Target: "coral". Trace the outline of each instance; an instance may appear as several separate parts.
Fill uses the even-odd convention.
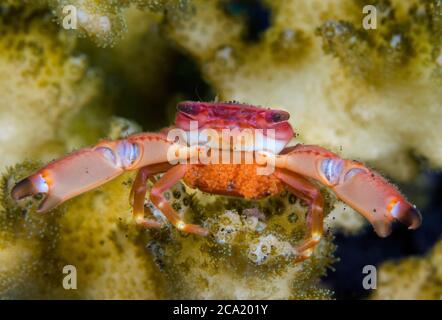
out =
[[[64,27],[63,22],[68,22],[70,31],[80,36],[86,36],[92,39],[98,45],[102,47],[111,46],[115,45],[127,33],[127,23],[124,13],[125,9],[133,5],[141,9],[148,9],[153,12],[159,12],[166,11],[170,14],[183,12],[187,11],[188,5],[186,0],[117,0],[119,1],[103,0],[45,0],[52,9],[60,25]],[[71,27],[72,20],[70,16],[72,14],[76,18],[76,26]]]
[[[367,224],[365,218],[358,213],[353,209],[342,202],[337,202],[334,207],[334,208],[326,218],[326,223],[330,228],[334,232],[340,232],[346,235],[355,235],[359,233]]]
[[[51,22],[51,18],[46,11],[37,9],[17,8],[4,9],[0,14],[0,27],[2,35],[0,39],[0,86],[2,93],[0,104],[0,125],[2,129],[0,135],[0,142],[2,146],[2,156],[0,162],[0,169],[27,158],[48,160],[65,152],[78,144],[64,136],[65,129],[80,109],[93,103],[98,92],[99,82],[97,75],[87,65],[87,58],[83,55],[74,53],[75,40],[59,31],[58,27]],[[85,130],[81,135],[88,136],[89,132]],[[98,137],[91,134],[95,140]]]
[[[442,240],[439,240],[428,254],[422,257],[411,257],[396,261],[388,261],[380,265],[378,272],[378,283],[377,288],[371,296],[371,299],[383,299],[387,300],[398,299],[426,299],[435,299],[439,300],[442,299]]]
[[[14,183],[42,165],[26,162],[4,172],[0,216],[0,238],[1,258],[0,297],[5,298],[117,298],[150,299],[161,297],[161,277],[152,275],[157,272],[142,244],[137,243],[135,236],[127,240],[127,224],[122,224],[118,218],[122,212],[130,214],[130,210],[118,211],[128,206],[129,174],[102,189],[115,195],[114,207],[108,207],[109,200],[99,196],[101,192],[86,195],[78,207],[67,205],[44,215],[35,214],[34,201],[22,205],[25,209],[18,208],[8,195]],[[78,54],[77,41],[56,27],[44,6],[30,5],[24,8],[17,2],[2,11],[2,45],[0,84],[4,90],[0,107],[3,127],[2,140],[2,167],[29,158],[47,161],[77,147],[95,143],[99,137],[107,136],[114,139],[139,131],[141,127],[128,120],[115,117],[111,122],[107,113],[100,105],[101,75],[89,66],[85,54]],[[77,268],[79,282],[77,290],[67,291],[61,287],[63,265],[72,264]],[[84,203],[94,203],[97,212],[88,207]],[[113,57],[123,56],[117,52]],[[145,82],[145,76],[139,82]]]
[[[79,37],[88,37],[97,45],[101,47],[113,46],[123,39],[126,35],[128,30],[126,12],[127,8],[135,8],[153,13],[162,16],[163,12],[166,12],[170,18],[187,14],[190,10],[189,0],[24,0],[6,0],[1,3],[6,8],[20,7],[24,5],[30,9],[50,9],[60,27]]]
[[[419,78],[420,66],[429,56],[428,46],[430,37],[428,28],[412,15],[404,15],[388,1],[374,1],[379,21],[375,29],[366,30],[359,22],[355,23],[331,20],[325,22],[318,28],[317,33],[323,40],[323,48],[326,53],[331,54],[338,58],[343,66],[348,69],[351,75],[362,78],[374,85],[397,80],[403,77]],[[361,8],[366,4],[362,1],[358,1]]]
[[[133,174],[129,173],[102,187],[77,198],[66,206],[63,215],[59,221],[60,239],[54,253],[60,260],[59,271],[65,265],[72,265],[77,268],[78,276],[78,288],[70,297],[80,297],[88,299],[157,299],[161,297],[161,277],[155,275],[158,271],[143,246],[137,240],[137,232],[133,228],[131,209],[128,199],[130,187],[133,180]],[[120,118],[112,118],[107,136],[112,139],[117,139],[139,131],[140,127],[133,122]]]
[[[161,298],[162,283],[157,270],[144,246],[138,239],[138,232],[133,228],[130,205],[128,201],[130,186],[133,179],[131,172],[100,188],[79,197],[44,215],[36,214],[35,209],[39,199],[23,200],[18,206],[9,196],[11,188],[17,181],[30,173],[42,164],[24,163],[8,170],[3,176],[1,185],[0,236],[1,260],[0,293],[1,298],[72,298],[103,299],[156,299]],[[115,119],[110,126],[109,136],[115,139],[130,132],[137,132],[137,126],[127,120]],[[64,265],[74,265],[77,271],[77,290],[64,290],[62,286],[63,270]]]
[[[109,104],[113,106],[114,111],[117,115],[127,118],[136,119],[139,124],[149,131],[157,130],[170,124],[166,116],[166,108],[161,107],[170,100],[173,94],[168,86],[170,79],[175,79],[175,62],[177,58],[177,53],[161,33],[159,22],[161,18],[160,14],[131,7],[123,11],[123,15],[127,23],[128,30],[124,37],[111,48],[101,49],[90,41],[81,41],[81,48],[90,58],[92,64],[100,68],[106,84],[104,90],[106,96],[111,100]]]
[[[56,280],[49,275],[56,271],[57,259],[50,253],[56,246],[58,236],[58,230],[57,220],[60,209],[56,209],[53,213],[45,216],[33,214],[36,208],[34,199],[23,201],[19,206],[9,197],[9,193],[15,182],[32,172],[42,164],[26,162],[9,169],[3,176],[0,185],[0,269],[0,297],[5,298],[18,298],[47,297],[51,288]]]
[[[304,237],[306,230],[305,216],[307,207],[294,196],[286,192],[281,195],[255,201],[204,194],[196,190],[187,188],[173,190],[169,196],[188,221],[194,221],[203,225],[210,230],[211,237],[204,238],[181,234],[175,229],[168,231],[161,231],[151,237],[148,245],[158,266],[167,278],[166,289],[169,297],[192,299],[330,299],[333,293],[319,285],[319,278],[325,275],[327,269],[335,260],[333,253],[335,247],[331,241],[332,237],[328,235],[323,239],[314,252],[312,258],[302,263],[293,263],[293,247]],[[188,208],[181,206],[185,202]]]
[[[120,7],[124,1],[119,1],[120,6],[118,5],[118,0],[115,4],[110,1],[91,0],[89,1],[76,0],[78,1],[58,0],[53,1],[49,0],[49,4],[54,8],[55,14],[59,19],[62,26],[65,19],[69,19],[68,15],[72,7],[72,14],[76,19],[76,25],[72,26],[74,32],[82,36],[89,36],[100,46],[112,45],[118,39],[126,32],[126,25],[122,15]]]
[[[434,71],[434,78],[439,80],[439,84],[441,83],[442,75],[442,12],[442,2],[439,0],[428,0],[424,2],[425,4],[425,11],[429,17],[429,25],[431,32],[431,38],[433,42],[434,46],[432,53],[434,61],[436,61],[436,68]]]
[[[121,177],[103,187],[86,194],[76,199],[69,204],[60,220],[60,240],[56,250],[56,254],[64,264],[74,265],[77,269],[79,282],[75,294],[85,299],[156,299],[161,298],[161,291],[163,287],[160,274],[142,243],[137,242],[137,231],[133,229],[133,222],[131,218],[131,209],[128,199],[132,174]]]

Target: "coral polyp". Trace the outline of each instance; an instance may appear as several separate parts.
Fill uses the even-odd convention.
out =
[[[189,206],[185,213],[188,218],[194,217],[194,221],[199,221],[211,231],[212,236],[207,238],[197,238],[174,231],[170,235],[162,231],[163,236],[150,236],[148,247],[168,281],[166,286],[168,294],[173,298],[214,299],[331,299],[332,292],[318,284],[318,279],[326,274],[327,268],[337,260],[333,255],[335,248],[331,241],[333,237],[328,234],[320,243],[312,258],[301,265],[293,264],[292,247],[305,236],[305,219],[308,207],[295,197],[288,193],[266,199],[254,201],[208,195],[193,189],[186,188],[185,199],[189,198]]]

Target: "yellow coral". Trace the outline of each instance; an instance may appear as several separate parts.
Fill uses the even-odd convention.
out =
[[[53,10],[55,15],[61,26],[65,27],[64,22],[68,21],[68,29],[81,36],[88,36],[98,45],[102,47],[111,46],[115,45],[127,32],[127,27],[124,10],[132,4],[140,8],[146,8],[154,12],[163,11],[173,12],[186,11],[187,7],[187,0],[121,0],[117,1],[99,0],[44,0]],[[71,14],[75,20],[74,26]]]
[[[407,258],[397,261],[391,261],[381,264],[378,273],[378,283],[377,288],[372,295],[370,299],[384,299],[388,300],[395,299],[442,299],[442,241],[438,241],[428,255],[421,257],[413,257]]]
[[[255,201],[210,195],[191,189],[186,189],[190,196],[190,207],[185,214],[185,220],[202,224],[210,230],[211,237],[204,238],[182,234],[172,228],[171,234],[153,235],[150,239],[149,246],[158,264],[168,280],[166,286],[168,296],[174,298],[199,299],[330,299],[333,293],[317,284],[318,279],[325,274],[327,269],[335,260],[332,254],[335,248],[329,236],[325,237],[314,252],[312,258],[302,263],[294,263],[293,247],[302,239],[306,232],[306,207],[298,201],[296,197],[286,192],[281,195]]]
[[[161,297],[162,284],[159,272],[142,243],[136,243],[137,233],[133,228],[133,222],[131,218],[131,208],[128,200],[131,178],[130,174],[117,179],[103,187],[78,198],[68,205],[60,222],[60,240],[56,253],[64,263],[75,266],[77,270],[78,286],[75,294],[87,299],[157,299]]]
[[[58,238],[58,230],[57,221],[59,209],[54,210],[51,215],[44,216],[32,214],[35,210],[35,201],[29,200],[21,202],[19,206],[8,196],[13,184],[36,169],[39,164],[26,162],[8,170],[2,178],[0,185],[0,262],[1,266],[0,279],[0,297],[5,298],[21,298],[48,297],[55,294],[52,287],[57,280],[49,275],[56,270],[57,260],[50,252],[55,248]]]
[[[148,131],[156,130],[171,124],[166,117],[166,108],[160,107],[171,99],[172,94],[168,85],[171,78],[175,77],[175,62],[177,58],[177,52],[172,47],[169,41],[162,35],[159,22],[162,18],[161,14],[141,10],[131,7],[124,11],[124,18],[127,22],[128,31],[122,39],[116,43],[114,47],[105,49],[97,48],[95,44],[88,41],[82,41],[82,48],[91,58],[92,63],[103,71],[103,75],[107,85],[104,92],[112,99],[111,103],[117,111],[119,115],[128,118],[134,119]]]
[[[93,71],[88,69],[85,56],[74,54],[75,41],[61,32],[50,20],[50,16],[44,11],[37,11],[20,8],[7,10],[0,15],[0,27],[2,31],[0,43],[0,85],[2,96],[0,103],[0,125],[2,129],[0,135],[0,143],[2,147],[2,156],[0,162],[0,168],[13,164],[26,158],[49,160],[66,151],[66,141],[61,141],[61,136],[65,126],[75,113],[88,104],[91,104],[98,91],[98,80]],[[67,149],[74,147],[70,144]]]
[[[107,299],[157,299],[162,297],[163,284],[157,268],[144,247],[144,243],[138,240],[138,232],[134,228],[131,217],[131,209],[128,199],[133,174],[129,173],[102,187],[79,197],[44,215],[35,214],[36,199],[22,200],[18,206],[9,196],[12,185],[37,168],[36,164],[23,163],[10,170],[4,175],[1,186],[0,235],[0,260],[2,264],[2,271],[0,277],[0,295],[4,298],[72,298]],[[64,276],[62,272],[64,265],[73,265],[77,272],[77,290],[65,290],[61,284]],[[127,132],[136,130],[132,123],[116,119],[111,126],[112,130],[109,135],[113,138],[117,138]]]

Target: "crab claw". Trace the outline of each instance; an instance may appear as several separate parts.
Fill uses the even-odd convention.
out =
[[[84,192],[92,189],[112,179],[122,173],[124,170],[121,164],[120,157],[114,151],[113,145],[109,144],[101,144],[94,148],[82,149],[67,156],[51,163],[37,172],[17,183],[10,192],[13,199],[18,200],[37,194],[45,194],[45,197],[38,207],[37,212],[44,212],[53,208],[62,202]],[[122,152],[128,152],[126,149]]]
[[[168,150],[172,144],[163,134],[139,133],[120,140],[110,141],[102,141],[93,147],[81,149],[51,163],[16,184],[11,191],[11,195],[16,201],[37,194],[46,194],[45,198],[38,207],[37,212],[44,212],[71,198],[95,188],[113,179],[125,171],[135,170],[148,165],[168,162]],[[147,149],[151,152],[143,152]]]
[[[49,192],[49,186],[45,178],[39,173],[35,174],[22,180],[15,185],[11,191],[11,195],[14,200],[20,200],[29,196],[40,194],[45,194],[46,196],[44,200],[40,204],[37,210],[39,212],[43,212],[49,210],[57,205],[63,201]]]
[[[11,192],[12,198],[17,201],[29,196],[48,192],[48,187],[45,181],[40,174],[37,174],[24,179],[17,183],[13,188]]]
[[[418,210],[406,200],[404,196],[391,184],[379,174],[371,170],[359,162],[342,159],[337,155],[327,150],[317,146],[298,145],[289,149],[278,158],[276,165],[319,181],[333,190],[337,197],[364,216],[373,226],[377,234],[381,237],[387,237],[391,232],[392,221],[397,220],[403,223],[410,229],[415,229],[420,226],[422,218]]]
[[[323,160],[321,168],[321,172],[328,183],[332,182],[329,178],[340,171],[335,184],[331,186],[338,197],[366,217],[373,226],[377,234],[381,237],[387,237],[391,232],[391,225],[394,220],[398,220],[404,224],[410,229],[416,229],[421,223],[422,218],[418,210],[411,204],[406,199],[396,188],[380,175],[364,166],[360,163],[353,161],[336,158]]]
[[[409,227],[407,228],[412,230],[416,229],[421,225],[422,219],[421,213],[419,211],[416,207],[412,206],[413,207],[410,207],[406,210],[401,211],[394,217],[398,220],[405,225]]]

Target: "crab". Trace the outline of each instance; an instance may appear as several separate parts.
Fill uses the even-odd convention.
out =
[[[324,200],[319,188],[320,184],[334,191],[337,197],[366,218],[380,237],[386,237],[391,233],[393,220],[399,220],[411,229],[416,229],[421,223],[421,214],[395,187],[379,174],[358,161],[343,159],[336,154],[319,146],[299,144],[288,146],[295,134],[289,122],[289,112],[234,102],[200,102],[186,101],[178,103],[175,125],[156,133],[138,133],[119,140],[104,140],[92,147],[81,149],[52,162],[16,184],[11,191],[12,198],[16,200],[39,194],[45,195],[37,210],[44,213],[65,201],[108,182],[126,171],[138,170],[131,191],[130,196],[135,224],[145,228],[161,228],[162,224],[150,216],[144,205],[147,191],[147,181],[155,175],[162,174],[150,190],[150,200],[164,215],[171,224],[181,231],[207,237],[209,231],[202,226],[185,222],[166,200],[164,193],[181,180],[189,186],[209,193],[256,199],[277,194],[287,189],[309,205],[306,222],[308,230],[305,238],[293,248],[296,261],[302,261],[310,257],[315,247],[324,235]],[[225,143],[239,137],[250,137],[254,139],[240,139],[240,143]],[[181,137],[175,133],[182,132]]]

